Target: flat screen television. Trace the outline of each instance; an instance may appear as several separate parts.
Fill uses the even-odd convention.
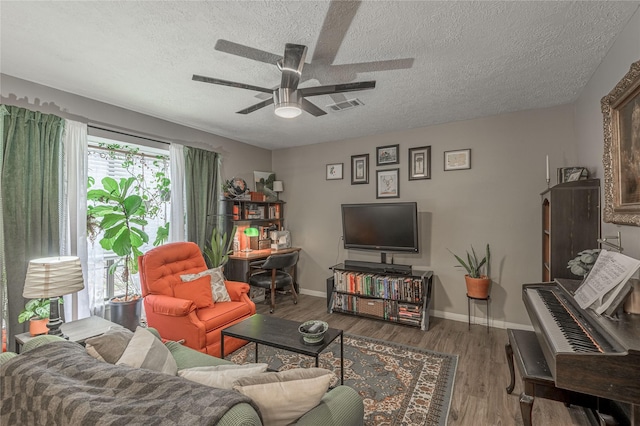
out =
[[[417,213],[417,202],[396,202],[392,203],[346,204],[341,205],[344,245],[345,249],[352,249],[371,250],[385,252],[419,252],[419,239]]]

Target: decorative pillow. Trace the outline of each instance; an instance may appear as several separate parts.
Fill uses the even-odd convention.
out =
[[[116,365],[126,365],[131,367],[142,368],[161,372],[172,375],[176,375],[177,371],[177,364],[171,353],[160,340],[155,337],[151,332],[141,327],[137,327],[135,332],[132,338],[121,357],[116,363]]]
[[[226,289],[224,282],[225,279],[222,271],[222,267],[218,267],[201,272],[197,274],[184,275],[180,276],[183,281],[194,280],[206,276],[210,276],[210,289],[214,302],[218,302],[231,301],[230,297]]]
[[[214,303],[210,286],[210,278],[204,271],[198,274],[189,274],[180,276],[182,282],[174,286],[174,296],[181,299],[192,300],[198,308],[205,308],[213,305]]]
[[[225,389],[232,389],[234,381],[240,378],[263,373],[267,370],[268,364],[264,363],[259,363],[255,364],[249,364],[239,365],[233,364],[213,366],[196,367],[179,370],[177,375],[198,383],[213,387]]]
[[[319,404],[323,396],[328,389],[333,373],[328,370],[320,368],[298,368],[279,372],[270,372],[248,377],[244,377],[235,381],[233,389],[251,398],[258,406],[263,417],[263,422],[265,426],[290,424]]]
[[[109,330],[102,335],[90,338],[85,341],[87,353],[97,359],[114,365],[121,357],[134,334],[133,332],[125,328],[116,328]]]

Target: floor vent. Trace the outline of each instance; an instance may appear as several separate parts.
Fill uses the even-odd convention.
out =
[[[358,99],[353,99],[349,100],[326,106],[331,110],[337,112],[342,111],[353,108],[355,107],[364,105],[363,102]]]

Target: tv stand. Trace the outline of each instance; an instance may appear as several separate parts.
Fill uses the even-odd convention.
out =
[[[384,273],[388,273],[404,275],[412,275],[412,266],[410,265],[389,264],[363,261],[349,260],[345,260],[344,263],[345,268],[352,270],[357,270],[361,272]]]
[[[429,271],[417,271],[415,275],[411,274],[387,272],[370,268],[382,268],[399,267],[411,270],[411,266],[383,264],[357,261],[350,261],[331,267],[334,276],[327,280],[328,313],[337,313],[348,314],[417,327],[426,331],[429,327],[429,311],[431,303],[432,281],[433,273]]]

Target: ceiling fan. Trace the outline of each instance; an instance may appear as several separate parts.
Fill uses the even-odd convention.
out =
[[[275,105],[275,115],[286,118],[293,118],[299,116],[303,110],[317,117],[327,113],[306,99],[306,97],[371,89],[375,88],[376,81],[370,81],[312,87],[298,88],[307,50],[307,46],[287,43],[285,47],[284,57],[276,62],[282,74],[280,87],[276,89],[270,89],[257,86],[197,75],[193,75],[192,80],[262,92],[271,94],[272,97],[242,110],[236,112],[240,114],[248,114],[271,104]]]

